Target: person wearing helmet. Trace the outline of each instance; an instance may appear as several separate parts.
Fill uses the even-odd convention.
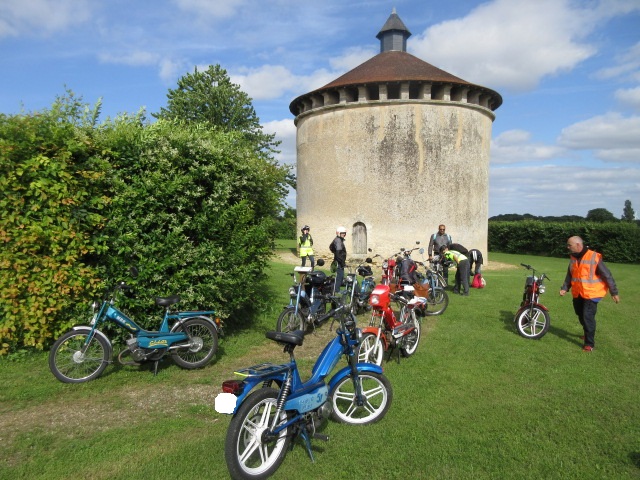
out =
[[[314,268],[315,264],[314,254],[313,247],[313,240],[310,233],[310,228],[308,225],[304,225],[301,230],[301,235],[298,239],[298,246],[299,252],[301,259],[301,266],[305,266],[307,257],[309,258],[311,267]]]
[[[336,230],[336,236],[329,247],[330,251],[334,254],[334,262],[336,265],[336,278],[334,288],[334,292],[339,292],[342,286],[344,275],[344,270],[346,262],[347,253],[344,241],[347,232],[345,227],[339,226]]]

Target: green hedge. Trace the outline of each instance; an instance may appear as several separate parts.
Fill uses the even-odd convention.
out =
[[[565,222],[559,223],[536,221],[490,222],[488,232],[488,247],[490,251],[506,253],[525,254],[559,257],[567,256],[566,241],[571,236],[580,236],[589,247],[603,254],[604,260],[608,262],[621,263],[640,263],[640,229],[635,223],[621,222],[598,223],[592,222]]]

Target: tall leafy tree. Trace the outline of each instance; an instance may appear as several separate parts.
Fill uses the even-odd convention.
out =
[[[275,135],[264,133],[258,117],[252,104],[252,99],[235,84],[231,82],[226,70],[219,65],[211,66],[206,71],[199,71],[196,67],[193,73],[189,73],[180,78],[176,89],[170,89],[167,95],[168,101],[166,108],[161,108],[160,112],[152,115],[157,119],[176,119],[191,123],[195,122],[200,123],[205,122],[220,128],[227,132],[240,132],[257,147],[257,151],[263,151],[269,154],[274,152],[280,142],[275,140]]]
[[[634,221],[635,217],[635,212],[633,208],[632,207],[631,201],[627,199],[624,204],[623,214],[621,218],[623,221],[632,222]]]

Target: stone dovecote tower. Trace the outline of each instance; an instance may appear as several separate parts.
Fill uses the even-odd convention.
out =
[[[379,54],[321,88],[297,97],[290,105],[297,129],[297,207],[298,229],[304,224],[311,225],[316,255],[330,256],[328,248],[338,224],[347,228],[346,246],[350,257],[361,258],[367,256],[368,247],[384,256],[397,252],[400,247],[413,247],[418,239],[426,249],[430,236],[441,222],[445,224],[454,241],[487,252],[489,167],[489,150],[494,112],[502,103],[502,97],[493,90],[470,83],[433,66],[406,52],[407,40],[411,34],[394,10],[377,36],[381,47]]]

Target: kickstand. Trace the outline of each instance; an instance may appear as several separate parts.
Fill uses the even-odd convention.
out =
[[[154,376],[157,376],[158,372],[159,360],[155,360],[157,361],[154,361],[153,372],[154,370]]]
[[[299,435],[303,438],[305,445],[305,447],[309,455],[312,462],[312,463],[316,463],[311,449],[311,444],[309,435],[306,427],[303,427],[300,432]]]
[[[389,348],[389,352],[387,360],[387,362],[390,361],[393,354],[393,353],[397,351],[397,362],[399,365],[400,361],[400,348],[397,347],[397,346],[393,346]]]

